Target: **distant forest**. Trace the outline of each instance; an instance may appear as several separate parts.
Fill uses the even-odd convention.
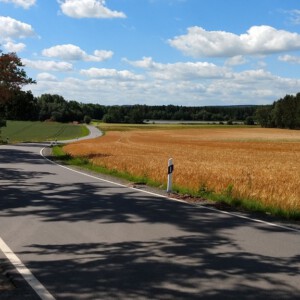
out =
[[[76,101],[66,101],[62,96],[53,94],[44,94],[39,97],[34,97],[30,91],[26,92],[22,91],[16,94],[9,102],[0,105],[0,117],[10,120],[20,120],[43,121],[48,120],[62,122],[73,122],[73,121],[89,123],[92,119],[101,120],[108,123],[142,123],[146,120],[163,120],[216,122],[221,123],[232,124],[235,122],[243,122],[248,125],[253,125],[257,123],[264,127],[271,127],[295,129],[300,129],[300,92],[296,95],[287,95],[283,98],[276,101],[271,105],[258,106],[252,105],[218,106],[191,107],[172,105],[151,106],[142,105],[104,106],[106,105],[80,103]]]

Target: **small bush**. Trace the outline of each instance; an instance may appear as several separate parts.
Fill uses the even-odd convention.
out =
[[[90,116],[86,115],[84,117],[84,123],[89,124],[90,124],[92,120]]]

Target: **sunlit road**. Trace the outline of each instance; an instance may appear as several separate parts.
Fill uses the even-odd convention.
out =
[[[41,144],[24,144],[0,146],[0,236],[9,247],[55,299],[248,299],[299,299],[300,291],[300,233],[286,229],[228,215],[206,209],[172,201],[132,189],[79,174],[51,163],[40,156]]]

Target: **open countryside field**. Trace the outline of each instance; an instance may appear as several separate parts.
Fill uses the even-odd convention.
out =
[[[65,146],[64,150],[73,156],[81,156],[86,157],[94,164],[110,169],[135,175],[159,184],[166,184],[167,161],[171,156],[174,160],[175,169],[174,176],[174,186],[182,191],[188,191],[194,194],[218,194],[231,199],[245,199],[249,202],[260,203],[272,210],[278,210],[289,211],[290,216],[300,211],[300,131],[272,129],[238,127],[184,126],[130,126],[108,125],[106,135],[98,139],[79,142]]]
[[[6,142],[8,137],[10,143],[21,142],[35,142],[51,140],[66,140],[83,136],[88,135],[89,132],[86,126],[80,125],[67,124],[52,122],[40,122],[18,121],[7,121],[7,127],[1,128],[2,132],[1,137]]]

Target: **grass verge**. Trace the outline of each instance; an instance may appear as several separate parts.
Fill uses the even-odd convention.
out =
[[[103,174],[108,175],[127,180],[128,181],[133,182],[137,184],[143,184],[155,187],[160,187],[161,184],[152,180],[145,176],[141,177],[133,175],[127,172],[121,172],[117,170],[113,169],[109,169],[105,167],[92,164],[87,157],[73,157],[62,150],[63,145],[59,145],[52,148],[52,152],[55,158],[60,161],[67,165],[75,166]]]
[[[221,193],[216,193],[204,186],[201,186],[197,192],[187,189],[187,188],[173,185],[173,192],[179,195],[190,196],[194,198],[192,202],[197,202],[197,198],[200,201],[204,199],[227,205],[228,206],[246,212],[246,211],[266,214],[290,220],[300,220],[300,211],[296,210],[285,210],[274,206],[266,205],[255,199],[246,199],[233,197],[231,193],[234,186],[230,185]],[[73,157],[63,151],[62,146],[55,146],[52,151],[55,158],[67,165],[71,165],[103,174],[109,175],[139,184],[143,184],[162,189],[166,189],[166,184],[162,184],[161,182],[156,182],[145,176],[143,177],[139,177],[126,172],[122,172],[115,170],[107,169],[106,167],[93,165],[87,157]]]

